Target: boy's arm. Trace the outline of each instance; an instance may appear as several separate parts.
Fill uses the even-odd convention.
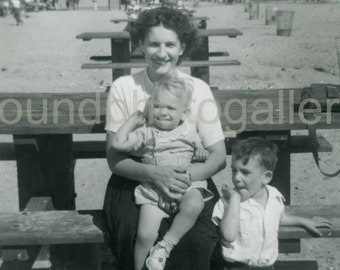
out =
[[[114,137],[112,141],[112,147],[116,150],[126,152],[133,151],[138,141],[138,137],[129,137],[129,133],[141,126],[145,123],[145,118],[143,113],[138,111],[138,112],[133,113],[119,129]]]
[[[302,217],[284,213],[280,222],[281,227],[282,226],[297,226],[302,227],[318,236],[322,236],[322,233],[317,229],[320,228],[331,228],[332,226],[330,221],[326,219],[319,217],[314,217],[313,219],[307,218]]]
[[[222,189],[222,199],[224,206],[224,214],[221,220],[220,225],[220,229],[222,236],[222,240],[227,242],[231,242],[235,241],[239,232],[240,228],[240,209],[241,195],[234,189],[229,188],[225,185]]]

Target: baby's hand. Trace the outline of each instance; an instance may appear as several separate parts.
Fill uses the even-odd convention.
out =
[[[194,155],[193,153],[192,161],[199,162],[204,162],[208,159],[209,155],[209,151],[205,150],[201,144],[196,142],[193,142],[194,148]]]
[[[146,118],[144,113],[140,111],[138,111],[134,113],[130,116],[132,117],[136,120],[135,121],[137,127],[144,125],[145,123]]]
[[[321,217],[314,217],[311,219],[307,219],[304,225],[305,228],[318,236],[322,236],[322,234],[318,228],[331,228],[332,226],[331,222],[328,220]]]

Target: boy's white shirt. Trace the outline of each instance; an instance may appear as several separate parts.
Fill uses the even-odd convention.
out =
[[[261,207],[254,199],[250,198],[240,204],[240,231],[235,241],[230,243],[222,243],[222,255],[225,260],[231,262],[235,261],[254,266],[268,266],[274,264],[278,255],[278,232],[280,221],[284,212],[284,197],[277,189],[267,184],[266,188],[268,192],[268,199],[265,208]],[[221,198],[216,204],[214,208],[212,219],[215,224],[219,225],[224,213],[224,206]]]

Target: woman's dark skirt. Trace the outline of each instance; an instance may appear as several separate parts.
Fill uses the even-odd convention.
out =
[[[139,183],[116,175],[112,175],[107,187],[104,203],[104,211],[103,226],[105,239],[111,250],[114,256],[117,269],[122,270],[134,270],[134,264],[133,253],[138,224],[139,207],[134,203],[134,189]],[[193,228],[187,233],[173,250],[170,257],[167,262],[165,270],[209,270],[211,256],[218,241],[218,229],[211,220],[213,208],[219,197],[218,192],[215,185],[210,178],[208,181],[208,189],[214,193],[214,198],[206,202],[202,212]],[[172,222],[172,218],[163,219],[159,232],[159,238],[162,238],[167,231]]]

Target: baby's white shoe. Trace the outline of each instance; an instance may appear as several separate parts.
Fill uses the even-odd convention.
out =
[[[146,265],[149,270],[163,270],[165,266],[167,258],[169,257],[169,252],[167,251],[165,246],[163,246],[161,242],[158,242],[156,245],[151,248],[149,257],[148,257],[146,261]]]

